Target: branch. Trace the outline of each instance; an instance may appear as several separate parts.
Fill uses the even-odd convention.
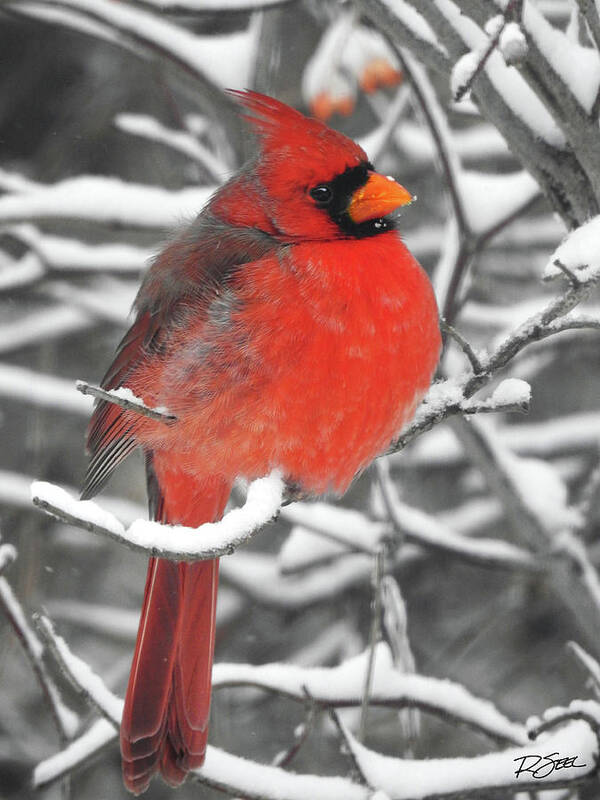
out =
[[[110,722],[116,726],[120,725],[123,707],[123,702],[109,690],[99,676],[94,673],[86,662],[73,654],[64,639],[56,634],[49,618],[43,615],[36,615],[35,619],[39,630],[45,641],[61,672],[74,689],[92,709],[99,712]]]
[[[434,384],[414,418],[388,450],[388,454],[396,452],[402,449],[417,436],[433,427],[440,422],[464,411],[460,404],[465,400],[470,398],[487,383],[518,354],[529,345],[569,328],[570,322],[569,318],[559,324],[555,322],[559,317],[564,316],[587,297],[600,279],[600,268],[579,270],[577,285],[570,285],[565,293],[552,300],[544,310],[533,315],[518,327],[489,357],[480,360],[481,372],[466,377],[454,383],[445,382],[445,386],[452,390],[446,393],[440,392],[440,384]],[[597,327],[595,319],[586,320],[586,324],[593,321],[592,327]],[[578,327],[576,317],[573,326]]]
[[[278,515],[285,494],[285,484],[279,472],[275,470],[270,476],[256,480],[250,484],[244,506],[230,511],[219,522],[203,524],[197,528],[165,525],[158,522],[137,519],[127,528],[114,516],[100,507],[94,501],[77,501],[61,488],[46,482],[33,482],[32,487],[32,500],[35,505],[61,521],[110,538],[136,551],[157,557],[167,558],[178,561],[192,561],[212,559],[231,554],[241,545],[249,541],[261,528]]]
[[[75,385],[77,390],[85,395],[90,395],[96,398],[119,406],[127,410],[134,411],[139,414],[154,420],[163,422],[167,424],[171,424],[177,421],[177,417],[170,413],[166,409],[149,407],[139,398],[134,395],[128,388],[122,387],[117,389],[105,390],[100,387],[89,384],[82,380],[77,380]]]
[[[49,673],[43,660],[44,648],[28,621],[23,609],[7,580],[0,576],[0,605],[13,629],[29,661],[51,711],[56,727],[63,742],[70,740],[74,735],[79,725],[79,720],[76,714],[65,704],[60,695],[59,691]],[[11,553],[8,545],[4,545],[0,551],[3,555],[4,567],[9,559],[15,558],[15,551]]]

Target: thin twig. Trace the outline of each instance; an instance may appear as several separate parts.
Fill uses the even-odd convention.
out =
[[[440,317],[440,328],[451,336],[457,343],[462,351],[468,359],[472,367],[474,375],[482,372],[483,368],[480,361],[469,342],[464,338],[460,332],[443,317]]]
[[[0,577],[0,605],[20,642],[41,688],[51,712],[56,727],[63,744],[70,740],[74,735],[79,724],[78,717],[64,702],[57,687],[49,673],[43,660],[44,647],[27,620],[24,610],[5,577]]]
[[[461,85],[453,98],[456,103],[460,102],[467,92],[470,91],[475,80],[481,73],[494,50],[498,45],[501,36],[508,21],[508,16],[514,12],[517,6],[521,4],[523,0],[510,0],[503,14],[503,21],[494,34],[485,50],[481,55],[478,61],[476,68],[470,75],[465,84]]]
[[[166,423],[171,424],[177,421],[177,417],[171,413],[147,406],[142,401],[137,399],[133,400],[120,396],[113,390],[106,390],[88,383],[82,380],[76,380],[76,389],[84,395],[90,395],[97,399],[117,405],[129,411],[134,411],[139,414],[154,420]]]
[[[374,670],[376,648],[381,634],[381,616],[382,604],[381,589],[384,570],[385,546],[381,545],[374,559],[372,582],[373,594],[371,604],[371,621],[369,639],[369,655],[365,677],[359,728],[359,741],[364,742],[366,731],[368,713]]]

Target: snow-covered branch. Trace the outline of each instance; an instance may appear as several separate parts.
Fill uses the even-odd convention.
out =
[[[138,519],[126,528],[115,516],[104,510],[96,502],[74,500],[68,493],[59,487],[46,482],[33,482],[32,487],[32,501],[37,506],[58,519],[84,529],[110,538],[134,550],[151,555],[182,561],[191,561],[214,558],[233,553],[236,548],[250,540],[261,528],[278,515],[284,498],[285,484],[279,472],[275,470],[270,476],[256,480],[250,484],[245,504],[241,507],[230,511],[219,522],[202,524],[199,528],[165,525],[157,522]]]
[[[63,743],[73,738],[79,726],[79,720],[76,714],[65,704],[55,683],[48,670],[44,661],[44,646],[31,626],[22,606],[5,577],[0,575],[0,607],[7,618],[15,633],[32,668],[48,704],[61,739]],[[14,549],[4,544],[0,550],[0,558],[3,567],[17,556]]]
[[[392,453],[402,449],[417,436],[445,419],[465,411],[464,403],[486,384],[517,355],[528,346],[569,327],[578,327],[578,317],[573,318],[573,326],[568,314],[578,304],[586,299],[600,279],[600,264],[582,268],[580,262],[572,265],[578,279],[577,285],[571,284],[565,292],[550,302],[543,311],[534,314],[514,331],[489,355],[480,359],[481,372],[458,379],[449,379],[434,385],[426,397],[412,422],[407,426],[388,452]],[[511,394],[502,392],[504,401],[510,398]],[[563,321],[557,326],[557,320],[562,317]],[[589,327],[596,327],[595,321]]]

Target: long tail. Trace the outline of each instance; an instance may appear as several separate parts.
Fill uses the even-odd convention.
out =
[[[144,599],[121,725],[121,745],[123,776],[126,787],[136,795],[146,790],[153,774],[159,770],[167,783],[176,786],[184,781],[189,770],[203,765],[207,741],[211,688],[211,676],[215,634],[215,613],[218,576],[218,560],[186,564],[152,558],[149,563]],[[221,518],[231,487],[223,478],[193,478],[174,467],[149,457],[147,463],[150,508],[154,518],[163,522],[194,526]]]

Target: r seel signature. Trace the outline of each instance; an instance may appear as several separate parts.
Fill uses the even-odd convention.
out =
[[[556,771],[572,768],[584,768],[586,764],[576,763],[578,756],[571,756],[559,757],[559,752],[554,752],[543,756],[535,754],[526,755],[513,759],[516,762],[520,762],[515,771],[515,775],[518,779],[521,775],[527,775],[535,779],[542,779],[547,777],[551,774]]]

